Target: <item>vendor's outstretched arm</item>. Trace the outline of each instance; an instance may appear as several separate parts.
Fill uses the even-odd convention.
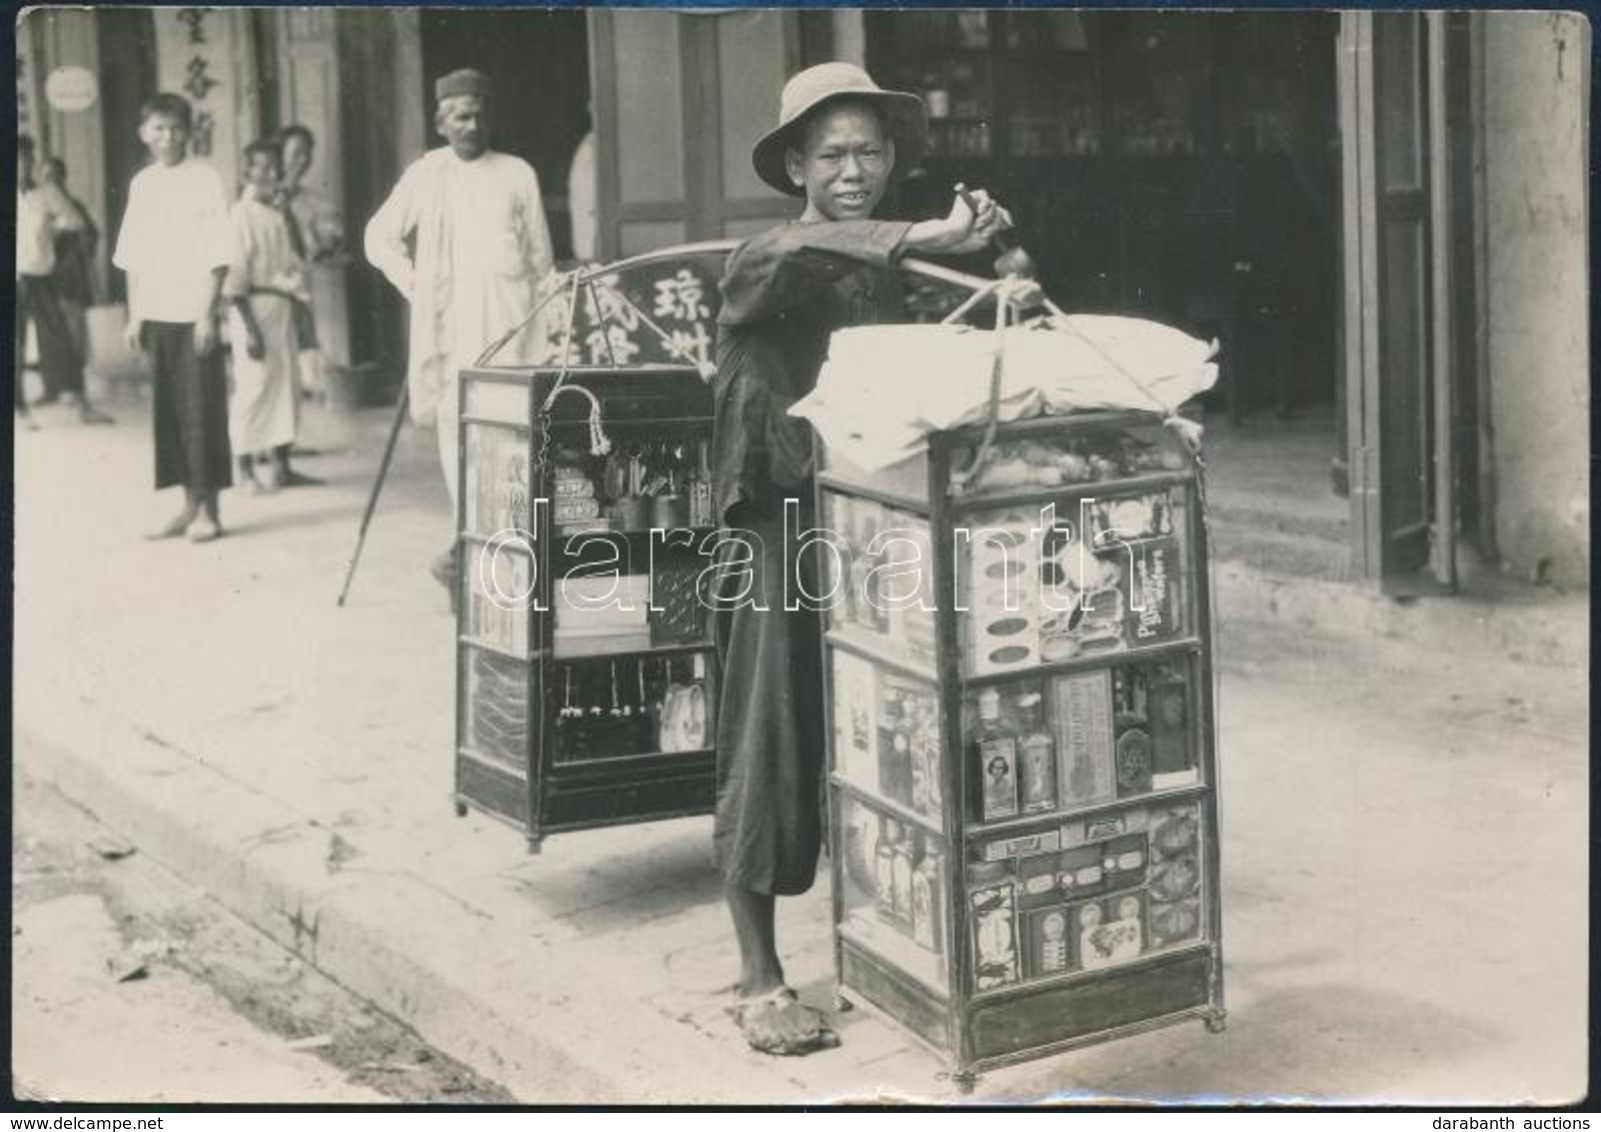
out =
[[[863,265],[886,267],[907,253],[960,254],[982,248],[998,228],[1008,225],[1011,218],[981,191],[970,194],[978,204],[977,213],[958,195],[948,216],[914,223],[870,220],[853,220],[791,225],[757,236],[740,247],[730,261],[722,284],[724,303],[719,321],[725,325],[739,325],[759,321],[808,300],[820,289]]]
[[[913,227],[910,223],[866,220],[787,225],[756,237],[741,246],[730,260],[722,284],[724,304],[718,321],[733,326],[759,321],[809,301],[817,292],[862,266],[888,266],[900,254],[905,234]]]

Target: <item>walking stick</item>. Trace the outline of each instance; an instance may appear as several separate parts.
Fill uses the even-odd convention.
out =
[[[340,608],[344,606],[359,562],[368,528],[374,513],[392,458],[398,436],[407,414],[409,403],[409,385],[403,385],[377,475],[360,524],[357,540],[337,603]]]

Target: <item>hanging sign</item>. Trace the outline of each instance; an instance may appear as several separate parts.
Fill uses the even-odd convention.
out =
[[[82,66],[70,65],[58,67],[51,71],[46,80],[45,89],[46,100],[52,109],[61,113],[79,113],[92,108],[98,100],[98,82],[93,72]]]

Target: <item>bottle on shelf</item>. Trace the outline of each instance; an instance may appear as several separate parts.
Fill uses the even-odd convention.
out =
[[[1057,806],[1056,757],[1054,736],[1045,724],[1040,692],[1030,692],[1020,697],[1017,702],[1021,718],[1020,734],[1018,742],[1018,784],[1021,810],[1025,815],[1054,810]]]
[[[917,945],[936,954],[942,954],[944,945],[943,911],[945,900],[943,872],[943,855],[932,839],[925,839],[925,850],[912,875],[912,936]]]
[[[913,839],[911,827],[903,826],[901,836],[892,847],[891,869],[893,921],[896,927],[908,935],[912,935],[914,930],[913,913]]]
[[[1017,769],[1018,743],[1015,734],[1005,726],[1001,718],[1001,700],[999,692],[993,688],[985,688],[979,697],[979,728],[973,745],[982,787],[982,817],[985,822],[1015,817],[1018,812]]]
[[[874,870],[875,890],[875,911],[878,918],[887,923],[895,922],[894,879],[895,845],[903,837],[900,822],[890,818],[880,817],[881,829],[875,851]]]

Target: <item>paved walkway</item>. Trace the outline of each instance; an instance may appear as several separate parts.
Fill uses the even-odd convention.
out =
[[[322,454],[301,464],[330,483],[262,499],[223,497],[228,537],[204,547],[139,539],[176,504],[151,493],[148,425],[126,404],[118,428],[87,431],[63,415],[18,438],[15,718],[29,772],[50,781],[342,982],[528,1101],[794,1101],[868,1097],[953,1098],[933,1059],[861,1010],[839,1017],[843,1048],[795,1061],[746,1052],[722,1012],[736,964],[702,819],[555,837],[534,857],[514,830],[451,811],[452,629],[442,592],[423,568],[450,537],[431,435],[407,430],[347,608],[334,605],[389,411],[314,419],[308,439]],[[1488,1102],[1572,1097],[1584,1091],[1587,693],[1583,669],[1320,634],[1269,616],[1232,618],[1224,605],[1222,743],[1228,1032],[1211,1037],[1197,1022],[986,1075],[979,1099],[1228,1097]],[[825,1006],[830,987],[826,878],[808,897],[780,902],[784,958],[805,999]]]

